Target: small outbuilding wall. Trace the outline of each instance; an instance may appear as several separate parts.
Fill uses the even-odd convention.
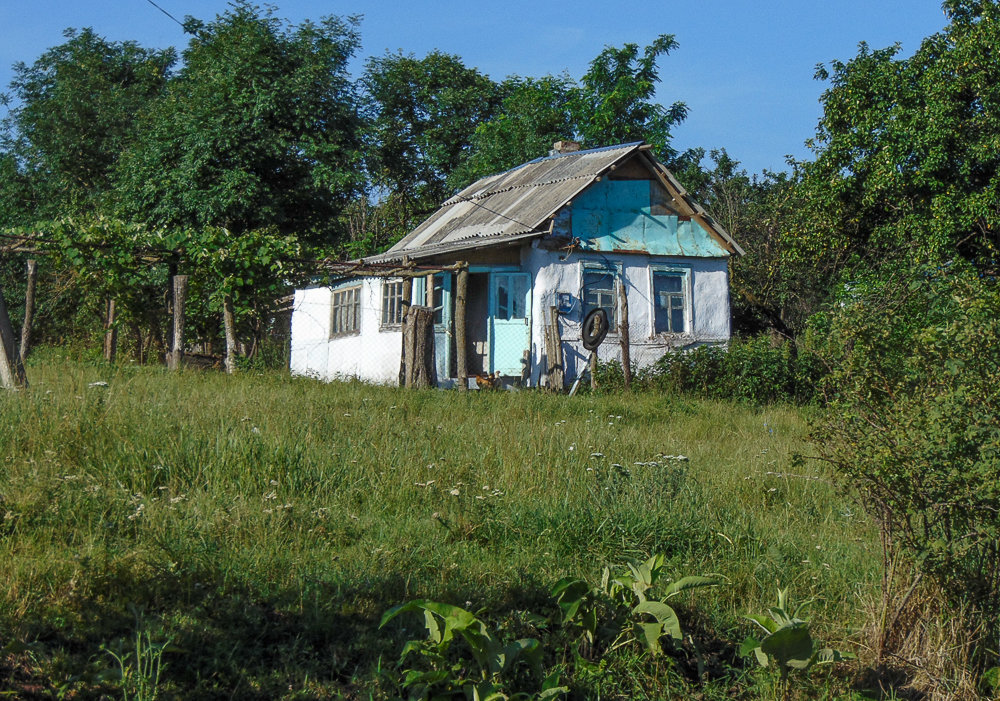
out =
[[[292,320],[290,367],[291,373],[325,380],[356,379],[381,384],[395,384],[398,380],[402,342],[400,328],[381,328],[381,280],[376,278],[362,278],[338,285],[336,289],[360,286],[360,307],[359,332],[331,336],[333,287],[318,287],[296,290]]]

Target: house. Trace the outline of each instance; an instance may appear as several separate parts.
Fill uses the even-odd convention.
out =
[[[556,307],[567,383],[583,371],[591,354],[581,344],[581,320],[595,307],[605,308],[613,331],[597,351],[600,361],[619,360],[617,283],[623,281],[627,300],[632,364],[645,367],[669,351],[705,344],[725,344],[730,338],[729,256],[744,254],[740,246],[689,195],[642,141],[584,151],[572,142],[558,142],[550,155],[478,181],[442,204],[439,210],[385,253],[355,262],[360,275],[346,277],[332,285],[296,290],[292,323],[291,372],[326,379],[354,377],[378,383],[397,383],[402,351],[403,280],[362,271],[427,270],[434,275],[413,279],[413,304],[427,303],[435,309],[435,358],[439,385],[452,385],[456,379],[455,294],[456,263],[468,270],[465,335],[468,374],[498,373],[508,381],[535,387],[544,382],[548,364],[545,337]]]

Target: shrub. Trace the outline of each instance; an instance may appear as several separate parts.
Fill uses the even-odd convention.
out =
[[[966,601],[995,628],[999,612],[996,592],[1000,582],[1000,368],[1000,290],[995,282],[966,267],[954,265],[943,268],[923,268],[858,283],[842,306],[829,315],[830,330],[822,352],[833,371],[822,386],[829,407],[811,435],[823,458],[832,463],[881,526],[887,565],[900,549],[911,556],[919,572],[933,576],[954,601]]]
[[[818,358],[811,352],[800,351],[794,342],[774,339],[766,334],[754,337],[733,339],[727,347],[706,345],[665,355],[652,366],[636,373],[636,385],[643,389],[707,398],[730,399],[760,405],[778,402],[809,403],[815,399],[817,384],[825,372]],[[620,364],[613,362],[600,367],[599,386],[614,388],[621,387],[622,377]]]

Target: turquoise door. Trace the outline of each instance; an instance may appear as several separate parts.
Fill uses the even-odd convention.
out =
[[[491,372],[497,372],[506,376],[521,376],[525,369],[530,340],[530,276],[525,273],[491,273],[490,278],[490,364]]]
[[[433,302],[427,299],[426,290],[426,279],[422,277],[414,280],[412,293],[413,303],[432,307],[434,311],[434,328],[435,360],[436,372],[439,382],[451,376],[451,355],[453,343],[452,319],[452,273],[439,273],[434,275],[434,287]]]
[[[435,349],[436,371],[439,382],[451,376],[451,355],[453,342],[452,311],[452,274],[448,273],[435,274],[435,295],[434,299],[435,319]]]

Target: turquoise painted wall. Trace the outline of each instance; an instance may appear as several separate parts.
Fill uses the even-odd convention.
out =
[[[652,215],[649,180],[602,180],[578,195],[572,203],[571,222],[572,235],[580,240],[582,250],[609,252],[620,251],[643,251],[653,255],[700,257],[725,257],[730,254],[699,224],[693,221],[680,221],[677,215]]]

